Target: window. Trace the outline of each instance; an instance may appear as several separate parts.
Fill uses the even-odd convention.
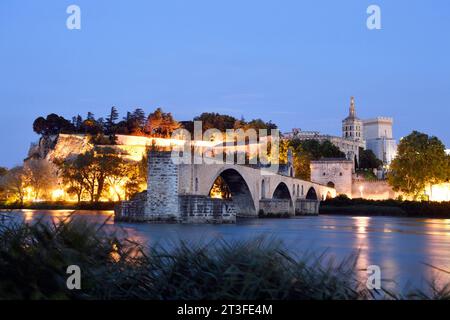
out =
[[[261,198],[264,199],[265,197],[265,182],[266,181],[262,180],[261,191]]]
[[[197,193],[198,189],[198,178],[195,178],[195,190]]]

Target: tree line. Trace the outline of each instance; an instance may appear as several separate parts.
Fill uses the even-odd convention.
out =
[[[33,124],[33,129],[35,133],[44,136],[48,136],[60,134],[87,134],[95,136],[104,136],[108,137],[111,144],[115,144],[115,138],[117,134],[129,135],[169,137],[172,132],[181,126],[173,117],[171,113],[166,113],[159,107],[153,112],[147,115],[143,109],[138,108],[131,112],[127,112],[126,116],[119,121],[119,114],[116,107],[113,106],[106,117],[96,118],[92,112],[88,112],[85,119],[80,115],[74,116],[70,121],[59,115],[55,114],[50,114],[46,117],[38,117]]]
[[[45,117],[41,116],[36,119],[33,124],[33,128],[34,132],[42,136],[50,136],[60,134],[86,134],[96,137],[98,142],[102,144],[115,144],[117,134],[168,138],[176,129],[181,128],[187,129],[192,135],[194,131],[194,121],[202,121],[202,126],[203,132],[209,129],[214,128],[224,132],[228,129],[276,129],[278,126],[270,121],[266,122],[261,119],[254,119],[247,122],[244,118],[238,119],[234,117],[217,113],[203,113],[195,118],[191,121],[183,121],[179,122],[174,119],[171,113],[164,112],[161,108],[159,108],[147,115],[143,109],[138,108],[131,112],[127,112],[126,116],[119,120],[119,114],[116,107],[113,106],[106,117],[96,118],[92,112],[88,112],[85,118],[80,115],[74,116],[72,120],[68,120],[61,116],[53,113]]]

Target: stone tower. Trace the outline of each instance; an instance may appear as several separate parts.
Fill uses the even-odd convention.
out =
[[[348,117],[342,121],[342,128],[343,138],[358,141],[363,141],[363,134],[362,136],[363,128],[363,122],[356,116],[355,101],[353,96],[351,99]]]
[[[147,202],[145,210],[145,216],[147,220],[180,220],[179,197],[178,187],[179,181],[178,175],[179,173],[179,166],[172,161],[172,153],[169,151],[150,151],[149,154]]]

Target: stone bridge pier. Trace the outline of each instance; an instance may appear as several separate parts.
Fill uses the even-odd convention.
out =
[[[170,151],[150,151],[149,158],[148,190],[146,194],[142,194],[133,201],[125,202],[116,209],[116,219],[132,221],[166,221],[196,223],[234,223],[237,217],[257,217],[261,215],[287,215],[318,214],[320,201],[337,195],[335,189],[322,185],[310,182],[248,166],[229,164],[173,164]],[[230,199],[219,199],[211,197],[211,190],[219,177],[224,181],[231,195]]]

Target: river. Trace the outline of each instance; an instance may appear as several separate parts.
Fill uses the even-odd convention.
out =
[[[430,265],[450,272],[450,219],[429,219],[390,217],[361,217],[329,215],[298,217],[287,219],[239,219],[236,225],[196,225],[115,223],[111,218],[108,222],[108,228],[126,233],[129,238],[150,245],[157,243],[168,244],[181,240],[197,243],[203,243],[218,239],[231,240],[245,240],[260,236],[272,237],[282,240],[285,246],[297,256],[307,252],[318,255],[326,251],[328,256],[341,260],[359,251],[357,268],[363,270],[370,265],[377,265],[381,268],[382,278],[391,281],[383,282],[385,287],[402,291],[412,288],[427,288],[426,282],[434,278],[440,284],[450,282],[450,274],[434,269]],[[56,220],[69,215],[72,211],[40,211],[27,210],[9,213],[16,218],[30,222],[42,217]],[[103,223],[108,217],[112,216],[112,212],[85,212],[79,211],[75,213],[77,219],[85,219],[97,223]],[[365,272],[359,270],[361,279],[365,276]]]

